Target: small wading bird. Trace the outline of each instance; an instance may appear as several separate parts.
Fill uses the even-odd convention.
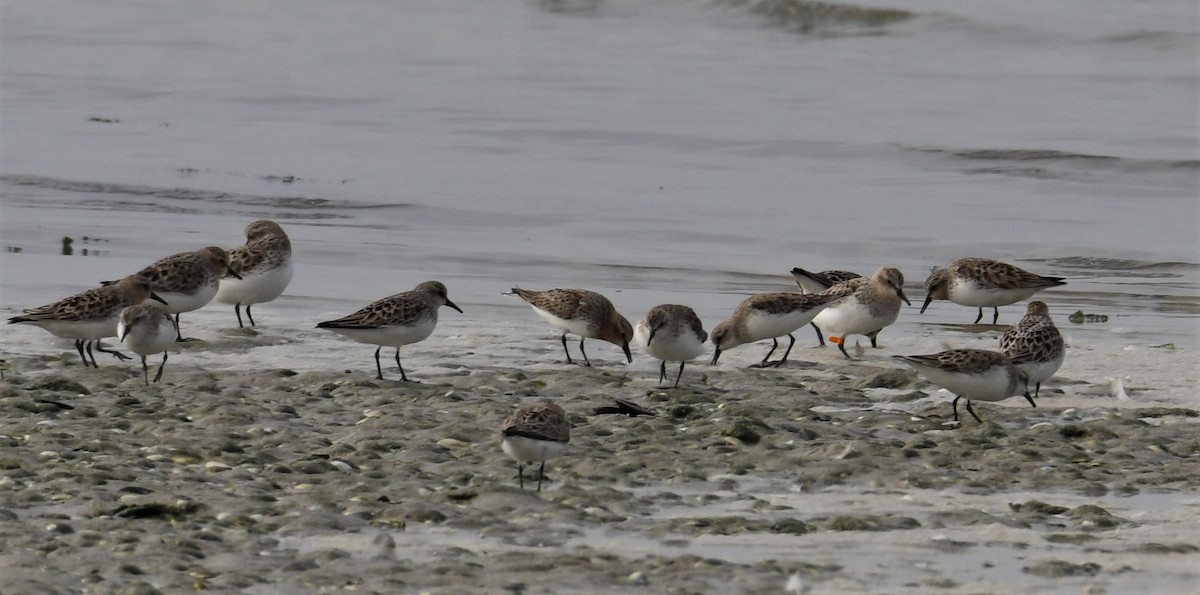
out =
[[[638,324],[634,332],[636,340],[648,354],[660,360],[660,386],[666,379],[666,361],[679,361],[680,365],[673,387],[677,388],[686,362],[703,354],[708,335],[705,331],[700,320],[692,308],[683,305],[665,304],[653,307]]]
[[[154,305],[140,304],[124,308],[121,312],[118,323],[118,338],[129,349],[140,356],[145,383],[149,387],[147,356],[161,352],[163,356],[162,361],[159,365],[153,382],[157,383],[161,379],[168,356],[167,350],[177,342],[177,326],[170,314]]]
[[[618,313],[610,300],[596,292],[579,289],[554,289],[543,291],[534,291],[514,287],[509,295],[515,295],[527,302],[540,317],[563,332],[561,338],[568,365],[573,363],[567,344],[567,333],[581,336],[579,347],[584,360],[584,366],[592,366],[584,349],[585,338],[595,338],[607,341],[622,348],[628,363],[632,363],[632,355],[629,345],[633,337],[633,327],[625,317]]]
[[[422,341],[431,335],[437,324],[439,307],[447,306],[462,313],[461,309],[449,299],[445,285],[437,281],[427,281],[416,286],[413,290],[380,299],[345,317],[319,323],[317,327],[335,332],[358,342],[378,345],[375,355],[377,370],[377,379],[383,380],[379,351],[385,346],[395,347],[395,359],[403,381],[409,381],[400,362],[399,353],[401,346]]]
[[[563,453],[569,441],[570,425],[565,412],[559,405],[550,403],[521,407],[502,423],[502,451],[518,462],[519,487],[523,489],[525,464],[539,463],[537,490],[539,493],[544,476],[545,461]]]
[[[897,355],[893,357],[909,365],[931,382],[948,390],[955,395],[952,405],[954,421],[959,421],[957,406],[958,399],[966,399],[966,409],[978,422],[983,423],[970,406],[972,400],[996,402],[1018,395],[1023,395],[1034,408],[1036,404],[1028,392],[1028,378],[1025,372],[1016,367],[1008,357],[998,352],[974,349],[955,349],[927,355]]]
[[[246,315],[251,326],[256,326],[251,311],[251,305],[272,301],[279,297],[288,286],[293,275],[292,249],[289,238],[280,225],[271,220],[258,220],[248,225],[245,231],[247,240],[245,245],[229,251],[229,267],[233,273],[221,276],[219,290],[213,299],[218,303],[234,305],[239,327],[244,327],[240,307],[245,306]]]
[[[222,248],[210,246],[197,251],[180,253],[162,259],[144,268],[137,274],[149,280],[155,292],[164,301],[163,310],[175,314],[176,340],[181,342],[185,340],[179,332],[179,313],[197,310],[208,304],[217,293],[220,278],[223,273],[235,274],[229,268],[229,256]],[[104,285],[115,283],[107,280]]]
[[[760,363],[758,367],[779,366],[785,363],[795,342],[792,333],[801,327],[810,323],[818,313],[837,297],[823,294],[802,294],[787,292],[774,292],[753,295],[741,302],[734,311],[730,318],[718,324],[710,334],[710,341],[715,345],[715,352],[710,364],[715,365],[723,352],[740,345],[768,338],[772,339],[773,346]],[[773,362],[768,360],[778,346],[778,337],[789,336],[790,342],[781,359]]]
[[[998,321],[998,306],[1011,304],[1028,298],[1046,288],[1065,285],[1063,278],[1041,276],[1000,261],[978,258],[955,259],[948,267],[936,270],[926,279],[924,286],[928,296],[919,312],[923,313],[933,300],[948,300],[957,304],[979,308],[975,324],[983,319],[983,307],[994,307],[993,325]]]

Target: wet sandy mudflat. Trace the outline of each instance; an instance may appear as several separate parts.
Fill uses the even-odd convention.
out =
[[[0,396],[0,557],[5,593],[178,593],[195,591],[253,593],[688,593],[875,592],[908,593],[1181,591],[1200,581],[1200,444],[1194,407],[1116,406],[1106,385],[1061,376],[1045,386],[1036,410],[1019,398],[974,406],[985,422],[950,423],[948,396],[880,354],[851,363],[826,350],[820,365],[804,361],[811,349],[782,369],[689,365],[679,389],[656,389],[654,377],[597,358],[597,366],[454,366],[408,370],[420,383],[377,380],[361,361],[352,370],[205,369],[181,354],[169,361],[162,383],[145,387],[139,366],[101,360],[101,369],[84,369],[73,352],[48,349],[44,355],[8,355]],[[515,464],[499,450],[498,424],[516,405],[546,399],[563,404],[574,427],[568,452],[549,463],[543,492],[518,489]],[[654,409],[656,416],[594,415],[617,397]],[[204,348],[235,350],[253,348],[255,333],[230,334]]]

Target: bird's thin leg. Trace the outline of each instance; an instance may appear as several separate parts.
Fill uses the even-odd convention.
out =
[[[839,349],[844,356],[848,359],[853,359],[848,353],[845,348],[845,345],[847,337],[843,336],[840,342],[837,343]]]
[[[539,469],[537,489],[536,491],[540,492],[541,487],[544,476],[544,471],[545,461],[543,460],[540,465]]]
[[[239,328],[244,328],[244,326],[241,314],[241,304],[235,304],[235,313],[237,317],[239,325]]]
[[[994,310],[993,325],[997,324],[999,312],[998,314],[998,307],[994,307]]]
[[[383,378],[381,366],[380,361],[380,352],[383,346],[380,346],[375,353],[375,359],[377,366],[377,379],[382,380]]]
[[[97,368],[99,367],[97,362],[96,362],[92,348],[93,341],[88,340],[90,341],[86,341],[85,346],[88,357],[90,357],[92,367]]]
[[[175,317],[175,325],[177,332],[177,337],[176,342],[182,342],[186,340],[182,336],[180,325],[180,319],[179,321],[180,314],[176,312]]]
[[[674,388],[678,388],[678,385],[686,362],[681,361],[678,373],[677,372],[677,377],[674,384]]]
[[[400,362],[399,353],[399,347],[396,347],[395,360],[400,371],[402,377],[402,381],[407,382],[409,381],[406,376],[405,372]]]
[[[585,361],[584,366],[591,366],[589,358],[588,358],[584,349],[585,338],[581,338],[580,345],[579,345],[581,353]]]
[[[975,319],[974,323],[977,324],[979,323],[983,316],[983,311],[981,306],[978,311],[978,314],[977,319]]]
[[[971,405],[971,401],[968,399],[966,402],[966,410],[975,418],[977,422],[982,423],[982,420],[977,416],[973,410]]]
[[[524,480],[523,474],[524,462],[518,462],[519,489],[523,489],[523,478]]]
[[[251,326],[257,326],[252,316],[251,309],[252,304],[246,305],[246,313],[249,320]]]
[[[569,350],[567,344],[567,337],[565,332],[561,337],[561,341],[566,355],[566,363],[570,364],[574,363],[570,355]]]
[[[85,366],[86,367],[90,367],[90,363],[88,361],[84,351],[84,340],[78,339],[73,342]]]
[[[1036,383],[1036,384],[1034,396],[1036,398],[1040,396],[1040,382]]]
[[[867,334],[867,336],[870,340],[871,346],[873,348],[878,348],[877,339],[880,330],[877,330]]]
[[[94,344],[96,351],[107,353],[123,361],[133,359],[118,351],[105,349],[100,340],[96,340]],[[94,361],[94,354],[93,356],[93,363]]]
[[[794,346],[795,340],[794,336],[792,334],[788,334],[790,341],[788,346],[784,354],[781,359],[775,362],[770,363],[771,366],[776,367],[780,367],[786,362],[792,348]]]
[[[1023,396],[1030,403],[1032,407],[1036,408],[1037,406],[1034,400],[1030,395],[1028,392],[1025,392]]]
[[[773,345],[770,351],[766,354],[761,362],[760,361],[759,367],[765,367],[768,365],[768,361],[770,357],[776,349],[778,345],[778,341],[777,338],[772,338],[773,342]]]
[[[163,355],[163,359],[158,368],[154,382],[155,383],[159,382],[161,378],[163,373],[163,369],[168,358],[168,353],[164,351]]]
[[[666,360],[662,360],[660,363],[660,378],[659,383],[661,386],[664,381],[665,377],[666,364]]]
[[[150,383],[148,377],[148,370],[147,361],[145,356],[141,356],[141,361],[142,365],[145,384],[148,387]]]
[[[959,421],[959,417],[957,411],[957,404],[961,397],[956,395],[952,402],[952,406],[954,421],[957,422]]]
[[[825,347],[826,344],[821,330],[817,325],[816,325],[814,321],[811,325],[814,329],[817,335],[819,342],[819,347]]]

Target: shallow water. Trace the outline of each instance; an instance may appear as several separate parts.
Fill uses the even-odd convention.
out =
[[[264,216],[280,220],[294,237],[299,270],[285,300],[260,310],[303,325],[437,277],[473,316],[521,317],[499,293],[511,287],[585,286],[607,291],[631,318],[667,300],[694,305],[711,328],[746,292],[790,287],[789,268],[870,270],[886,264],[903,268],[914,302],[929,268],[963,256],[989,256],[1071,281],[1042,295],[1064,328],[1087,341],[1200,347],[1200,250],[1198,246],[1197,31],[1191,2],[1037,4],[882,2],[883,13],[782,2],[675,2],[649,4],[613,1],[355,3],[352,7],[322,3],[21,3],[5,8],[2,77],[0,306],[9,312],[50,301],[172,253],[210,244],[238,245],[245,222]],[[974,317],[968,309],[939,302],[924,317],[907,310],[893,333],[956,334]],[[1066,315],[1079,309],[1109,315],[1107,324],[1068,325]],[[1002,309],[1001,324],[1020,318],[1020,304]],[[61,256],[61,237],[76,239],[74,257]]]

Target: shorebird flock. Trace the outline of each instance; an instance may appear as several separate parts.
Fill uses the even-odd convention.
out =
[[[791,272],[800,290],[754,294],[740,302],[729,317],[707,332],[692,307],[667,303],[651,308],[634,327],[603,294],[583,289],[511,290],[510,294],[528,303],[537,315],[560,331],[567,364],[574,364],[567,335],[579,336],[580,365],[591,366],[584,344],[590,338],[613,343],[632,362],[631,343],[637,343],[646,354],[661,361],[659,383],[664,388],[678,388],[686,364],[712,348],[714,366],[724,351],[769,338],[773,343],[757,367],[782,366],[790,356],[797,330],[811,324],[822,347],[827,337],[848,360],[847,337],[863,334],[875,349],[879,333],[897,320],[902,304],[911,305],[903,290],[904,276],[897,268],[882,267],[869,276],[838,270],[811,272],[795,267]],[[244,327],[242,307],[251,326],[255,325],[250,307],[274,300],[284,292],[293,277],[292,244],[280,224],[261,219],[246,226],[246,244],[227,251],[214,246],[168,256],[128,276],[10,318],[8,324],[30,324],[72,341],[85,366],[99,367],[92,349],[123,359],[130,357],[104,347],[100,340],[113,336],[141,358],[145,384],[150,385],[147,356],[164,354],[152,382],[160,381],[170,348],[185,340],[180,329],[180,314],[196,310],[213,301],[233,306],[239,327]],[[1031,301],[1023,318],[1003,334],[997,350],[954,349],[938,353],[894,356],[932,383],[953,392],[952,412],[958,423],[958,401],[979,422],[971,401],[994,402],[1021,395],[1034,407],[1041,383],[1055,374],[1065,359],[1064,343],[1043,301]],[[439,281],[425,281],[409,291],[382,298],[349,315],[315,325],[359,342],[375,345],[377,379],[384,379],[380,352],[391,347],[402,381],[410,381],[400,361],[400,347],[423,341],[434,332],[442,306],[463,312],[449,297],[447,287]],[[1062,278],[1042,276],[996,260],[964,257],[932,272],[924,283],[926,296],[921,313],[936,299],[979,309],[975,324],[993,307],[993,326],[999,321],[999,307],[1026,300],[1041,290],[1066,284]],[[540,492],[545,461],[564,452],[571,430],[565,411],[554,403],[523,406],[502,423],[502,450],[518,462],[519,483],[523,488],[525,464],[539,463],[537,488]],[[680,363],[673,384],[666,386],[668,361]],[[771,360],[784,336],[790,340],[779,359]]]

